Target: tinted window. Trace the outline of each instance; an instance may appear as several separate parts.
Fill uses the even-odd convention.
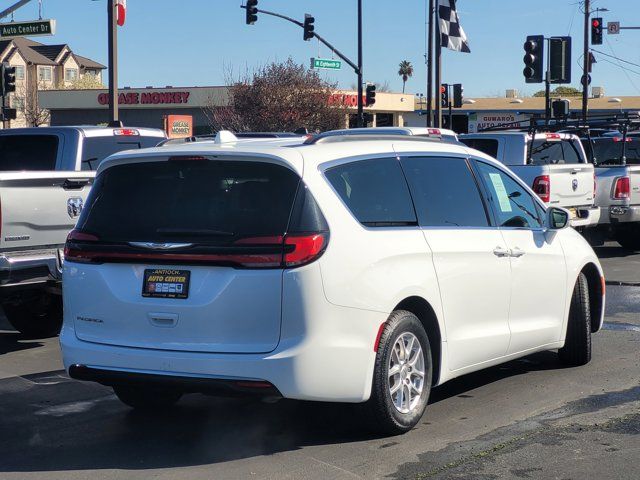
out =
[[[417,224],[416,218],[407,184],[398,161],[392,158],[354,162],[329,169],[326,173],[326,177],[356,218],[362,223],[368,226],[376,226]]]
[[[56,161],[58,149],[58,137],[54,135],[2,135],[0,138],[0,171],[18,171],[23,170],[40,171],[55,170]]]
[[[478,150],[494,158],[497,158],[498,150],[498,141],[494,139],[467,138],[466,138],[460,138],[460,141],[465,144],[471,148]]]
[[[489,225],[485,209],[474,178],[465,160],[457,158],[434,158],[414,157],[401,160],[412,192],[420,225],[425,226],[447,226],[480,227]]]
[[[531,164],[537,165],[556,164],[573,164],[582,162],[577,146],[577,142],[570,140],[553,141],[539,140],[534,140],[531,155]]]
[[[155,146],[164,139],[156,137],[144,137],[132,136],[128,137],[108,136],[102,136],[100,137],[89,137],[84,139],[82,155],[82,170],[96,170],[102,160],[115,153],[126,150],[145,148]]]
[[[78,225],[84,230],[98,235],[101,240],[119,242],[131,241],[212,243],[219,244],[232,243],[243,237],[281,235],[286,231],[300,177],[289,169],[268,163],[241,161],[165,161],[120,165],[109,168],[98,176]]]
[[[640,139],[636,138],[627,138],[627,142],[622,142],[622,138],[600,138],[592,139],[593,152],[598,164],[608,164],[613,165],[621,163],[622,149],[623,143],[625,146],[625,156],[628,164],[636,164],[640,163]],[[584,139],[583,143],[584,148],[592,163],[591,151],[589,147],[588,140]]]
[[[499,226],[510,227],[538,228],[542,226],[539,210],[534,199],[524,188],[507,174],[492,166],[482,162],[477,162],[479,171],[487,189],[496,217]]]

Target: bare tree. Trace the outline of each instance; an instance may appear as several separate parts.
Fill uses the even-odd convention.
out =
[[[39,100],[39,92],[50,88],[43,82],[40,82],[29,89],[26,83],[18,84],[16,91],[13,95],[13,101],[16,109],[24,118],[26,126],[31,127],[37,127],[49,124],[51,118],[49,110],[40,107]],[[18,102],[15,101],[19,98]]]
[[[281,63],[276,62],[259,67],[252,72],[232,80],[226,80],[229,87],[229,104],[225,107],[218,106],[212,101],[204,110],[213,131],[224,129],[236,131],[293,131],[304,126],[310,131],[322,131],[344,127],[347,110],[343,104],[329,101],[337,88],[337,84],[326,82],[314,71],[301,64],[297,64],[291,59]]]

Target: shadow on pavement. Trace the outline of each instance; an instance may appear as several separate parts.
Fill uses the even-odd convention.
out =
[[[616,243],[616,244],[594,247],[593,248],[597,255],[599,259],[618,258],[623,258],[636,255],[639,253],[631,250],[627,250]]]
[[[71,381],[61,372],[48,372],[42,374],[0,380],[0,448],[3,452],[0,467],[0,472],[17,472],[116,469],[134,470],[203,465],[300,449],[304,446],[353,442],[377,438],[365,428],[358,406],[281,400],[273,404],[251,399],[228,399],[188,395],[173,409],[163,412],[146,414],[135,412],[122,405],[111,393],[110,389],[95,384]],[[559,368],[554,353],[547,352],[459,378],[432,391],[431,403],[440,402],[481,386],[533,371]]]
[[[10,331],[0,330],[0,356],[8,353],[41,347],[43,343],[33,339],[28,338],[16,331]]]

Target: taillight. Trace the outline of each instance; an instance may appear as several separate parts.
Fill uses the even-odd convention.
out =
[[[284,267],[294,267],[304,265],[312,262],[319,258],[325,250],[327,243],[327,234],[321,233],[315,233],[303,235],[289,235],[285,236],[285,251],[283,261]]]
[[[620,177],[616,179],[614,186],[613,199],[626,199],[630,198],[630,181],[629,177]]]
[[[550,179],[549,175],[542,175],[535,178],[534,180],[532,189],[539,197],[543,202],[548,203],[550,200]]]
[[[112,133],[116,136],[139,136],[139,131],[135,129],[122,128],[120,129],[115,129]]]

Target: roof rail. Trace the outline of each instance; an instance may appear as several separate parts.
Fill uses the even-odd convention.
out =
[[[378,134],[361,134],[327,135],[321,134],[307,139],[303,144],[306,145],[310,145],[328,143],[350,142],[380,140],[408,141],[421,142],[443,142],[442,138],[434,137],[426,137],[403,134],[380,133]]]

